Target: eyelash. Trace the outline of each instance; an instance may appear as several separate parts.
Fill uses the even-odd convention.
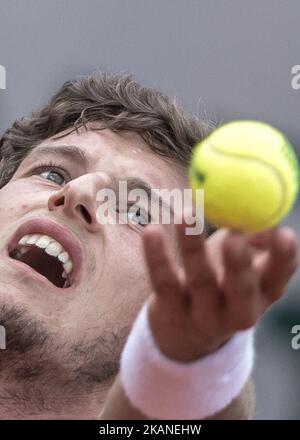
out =
[[[55,171],[60,172],[65,179],[65,180],[69,180],[70,178],[67,172],[60,166],[56,163],[52,161],[50,161],[46,163],[43,162],[41,163],[36,167],[32,170],[32,171],[36,173],[46,171],[50,169],[52,169]]]

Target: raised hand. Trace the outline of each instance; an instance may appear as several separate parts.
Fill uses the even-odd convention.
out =
[[[205,240],[204,235],[185,235],[185,229],[188,225],[184,222],[176,227],[182,264],[178,265],[170,256],[167,241],[161,226],[149,225],[144,231],[144,249],[150,277],[155,292],[150,299],[149,319],[152,332],[160,351],[172,359],[184,362],[192,361],[216,349],[229,339],[237,331],[253,327],[268,307],[282,296],[290,279],[299,266],[299,249],[296,236],[292,229],[287,227],[280,227],[256,234],[245,234],[222,228]]]

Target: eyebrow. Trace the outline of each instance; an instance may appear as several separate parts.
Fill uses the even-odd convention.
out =
[[[87,163],[87,157],[85,152],[79,147],[75,145],[44,145],[33,150],[31,154],[28,156],[43,155],[53,154],[60,157],[65,157],[74,161]]]

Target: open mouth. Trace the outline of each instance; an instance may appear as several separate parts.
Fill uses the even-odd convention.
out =
[[[17,245],[12,248],[9,253],[10,257],[23,263],[31,267],[35,271],[46,278],[57,287],[62,288],[67,288],[71,286],[71,276],[73,269],[73,262],[69,254],[59,242],[53,238],[47,235],[37,234],[28,234],[30,235],[25,235],[18,241]]]

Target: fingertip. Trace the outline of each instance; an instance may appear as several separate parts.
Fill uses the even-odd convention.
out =
[[[292,228],[288,227],[283,227],[278,229],[272,238],[272,246],[275,252],[280,255],[286,258],[296,258],[299,252],[299,245],[297,237],[295,232]]]
[[[196,245],[203,244],[206,238],[206,233],[205,228],[198,230],[197,226],[197,222],[195,218],[191,215],[191,211],[185,211],[181,219],[177,218],[177,222],[174,224],[176,232],[177,237],[179,240],[179,242],[185,245],[189,242],[190,244],[193,243]]]
[[[270,246],[271,242],[273,236],[277,234],[278,229],[278,225],[274,227],[270,228],[269,229],[254,233],[249,234],[249,241],[252,245],[265,248]]]
[[[147,225],[144,230],[144,235],[149,237],[150,236],[154,236],[161,235],[163,231],[161,224],[155,224],[151,223]]]
[[[225,264],[232,266],[236,268],[242,268],[250,265],[251,261],[251,254],[250,249],[247,238],[244,234],[237,232],[230,231],[230,232],[225,239],[223,245],[223,252]]]

